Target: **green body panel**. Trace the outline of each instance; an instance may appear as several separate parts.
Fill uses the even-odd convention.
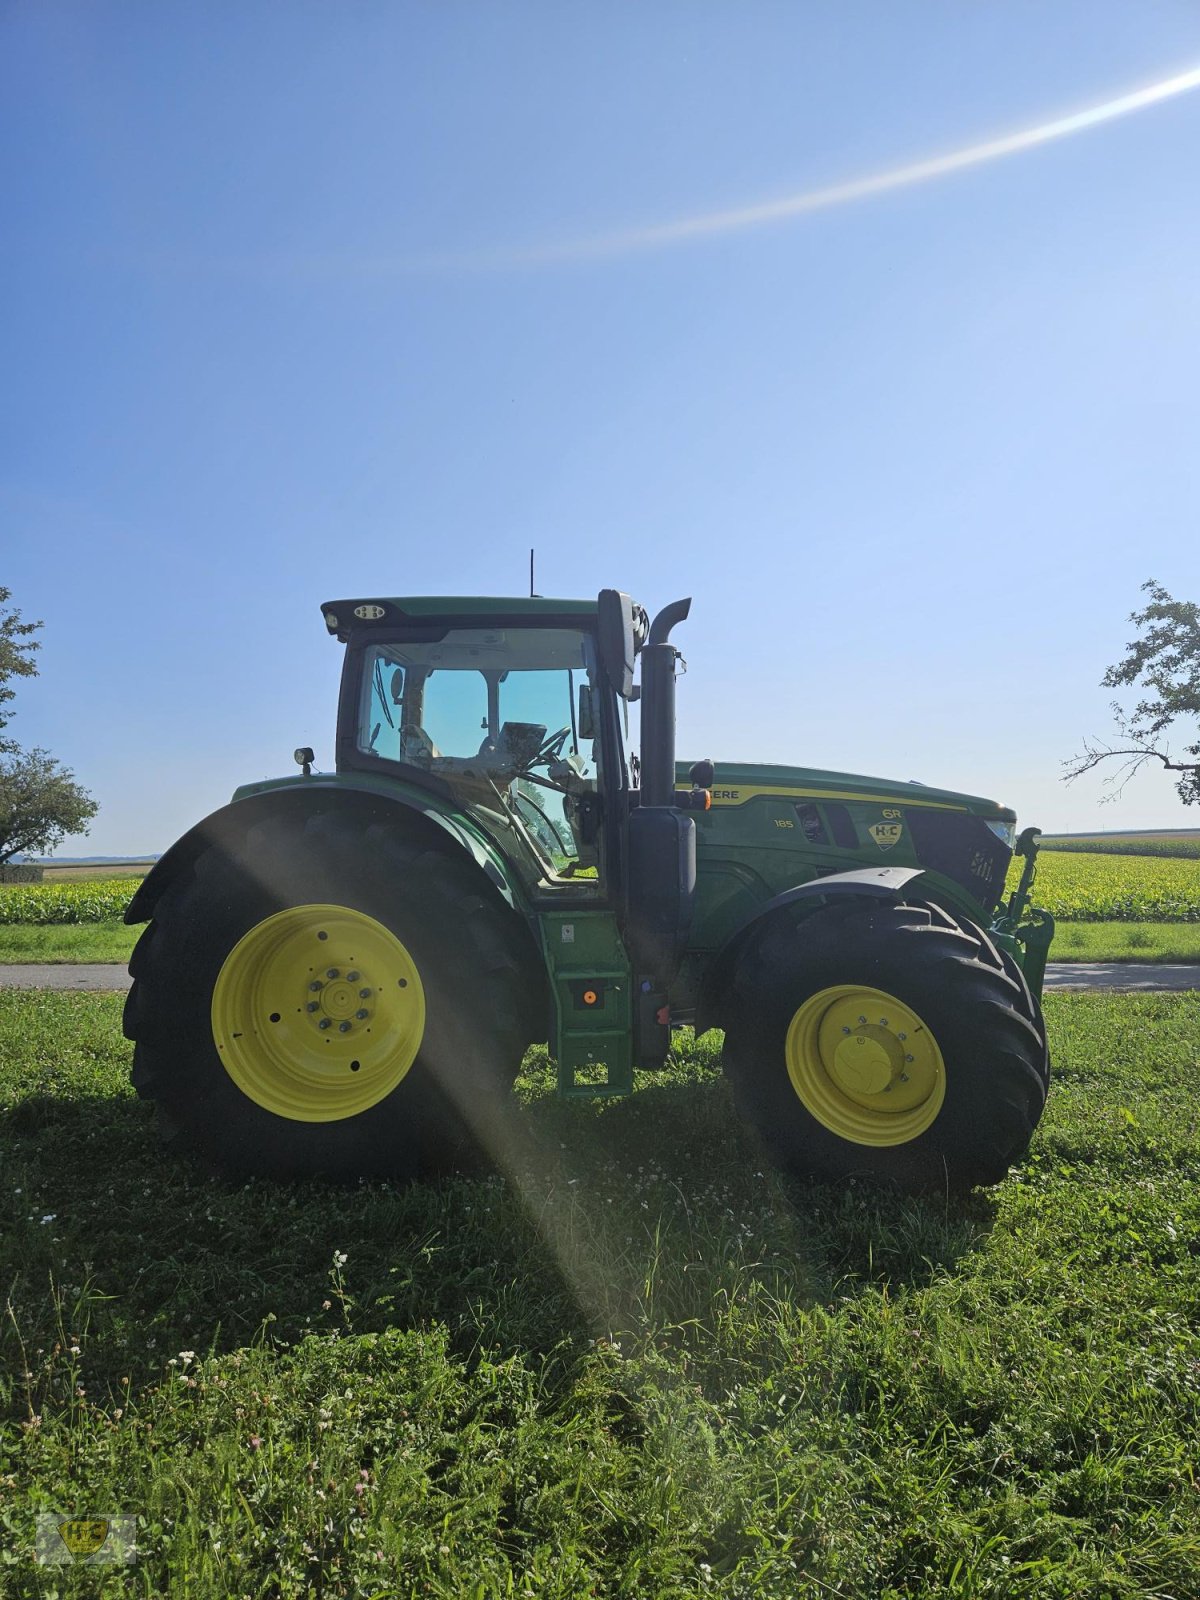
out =
[[[632,1086],[633,1056],[633,974],[615,919],[610,910],[543,912],[539,919],[539,931],[553,998],[556,1037],[552,1047],[557,1061],[559,1093],[569,1097],[589,1097],[630,1093]]]
[[[726,940],[775,895],[822,875],[871,866],[924,867],[915,847],[909,818],[913,812],[979,817],[1007,825],[1015,821],[1015,813],[993,801],[948,790],[819,769],[717,762],[711,810],[697,813],[697,897],[688,955],[677,986],[676,1004],[692,1005],[701,986],[707,965]],[[807,802],[824,810],[830,801],[840,807],[853,830],[853,843],[837,844],[827,830],[823,843],[806,838],[796,807]],[[987,923],[990,914],[960,881],[925,867],[923,889],[973,921]],[[690,763],[677,765],[677,783],[687,785]]]

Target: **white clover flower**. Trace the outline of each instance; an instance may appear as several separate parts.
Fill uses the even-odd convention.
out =
[[[41,1216],[41,1225],[46,1225],[56,1220],[56,1213],[48,1213]]]

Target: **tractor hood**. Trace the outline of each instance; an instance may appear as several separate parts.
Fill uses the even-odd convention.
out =
[[[760,796],[777,796],[796,800],[860,802],[972,814],[999,822],[1014,824],[1016,813],[997,802],[982,797],[926,786],[915,781],[891,780],[841,772],[777,765],[756,765],[717,761],[711,790],[713,807],[741,805]],[[691,763],[681,761],[677,767],[677,783],[687,785]]]

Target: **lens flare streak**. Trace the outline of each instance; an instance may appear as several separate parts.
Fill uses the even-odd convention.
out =
[[[693,216],[675,221],[532,249],[506,258],[513,264],[530,265],[651,250],[776,223],[930,181],[1059,140],[1155,105],[1200,87],[1199,65],[1155,83],[1068,115],[943,155],[849,181],[751,205]]]

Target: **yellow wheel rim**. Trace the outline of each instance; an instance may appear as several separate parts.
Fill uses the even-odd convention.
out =
[[[788,1074],[798,1098],[821,1124],[847,1141],[870,1146],[895,1146],[916,1138],[934,1122],[943,1103],[946,1083],[944,1062],[936,1040],[914,1010],[885,991],[856,985],[828,987],[806,1000],[795,1013],[788,1028],[785,1049]]]
[[[393,1091],[413,1066],[425,1029],[425,996],[418,970],[405,945],[380,923],[367,915],[339,905],[308,904],[281,911],[252,927],[230,951],[217,978],[210,1011],[214,1041],[228,1075],[247,1096],[268,1111],[292,1120],[315,1122],[340,1120],[366,1111]]]

